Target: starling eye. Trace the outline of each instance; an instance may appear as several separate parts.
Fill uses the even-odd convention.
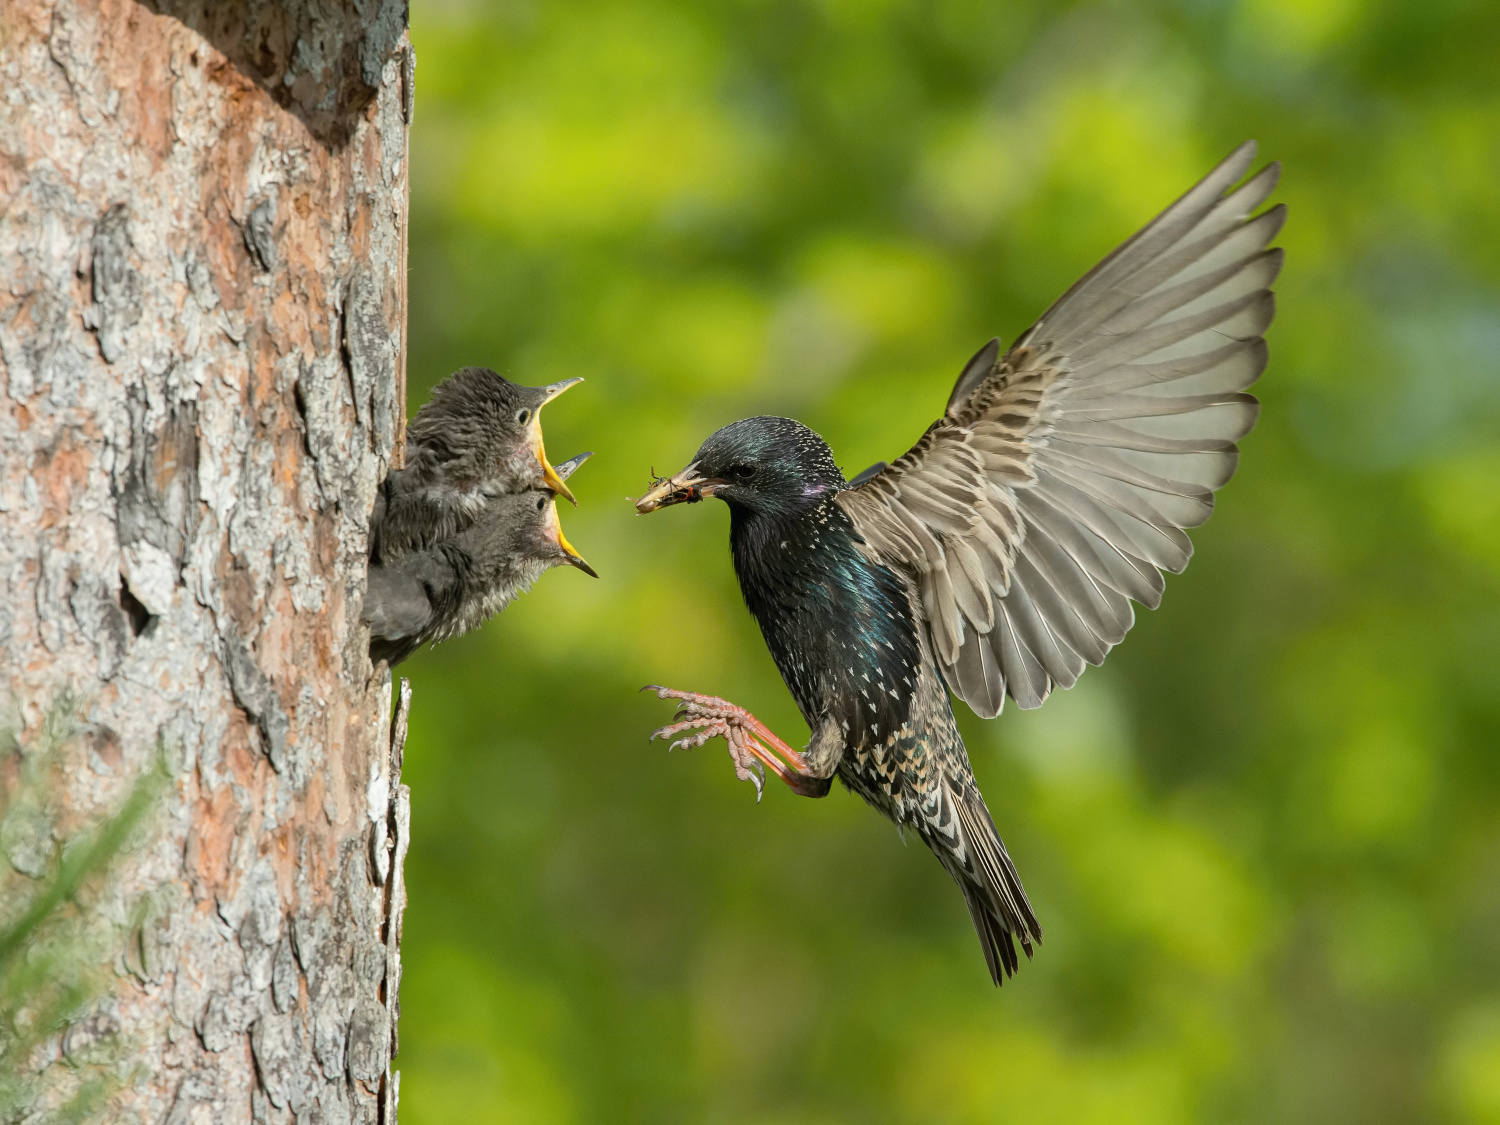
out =
[[[521,409],[516,415],[516,420],[518,424],[524,425],[530,420],[531,414],[530,409]]]
[[[546,501],[545,497],[538,497],[536,504],[536,509],[539,513],[545,509]]]
[[[730,471],[730,475],[736,479],[743,481],[748,480],[754,477],[756,473],[756,467],[752,465],[743,465],[734,467]]]

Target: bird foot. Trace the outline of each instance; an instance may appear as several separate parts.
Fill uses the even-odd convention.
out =
[[[649,738],[671,739],[669,749],[698,747],[716,737],[723,737],[727,743],[737,779],[750,781],[756,786],[758,803],[763,795],[765,772],[767,767],[797,793],[810,796],[822,796],[828,791],[829,781],[809,775],[804,757],[776,735],[750,712],[721,698],[649,684],[644,690],[654,691],[661,699],[676,699],[679,704],[672,723],[655,730]]]

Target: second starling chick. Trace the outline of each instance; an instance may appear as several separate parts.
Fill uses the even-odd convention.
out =
[[[541,407],[583,379],[575,378],[536,388],[520,386],[487,368],[463,367],[435,387],[431,398],[408,424],[405,466],[390,473],[378,491],[371,522],[370,555],[372,563],[386,563],[406,552],[425,549],[467,527],[494,497],[545,487],[577,504],[564,479],[546,458],[540,422]]]
[[[597,574],[564,537],[557,515],[554,494],[548,490],[535,490],[492,499],[469,527],[425,549],[410,551],[382,564],[371,564],[361,618],[371,629],[370,656],[373,663],[383,660],[393,667],[426,643],[436,643],[472,630],[500,611],[551,567],[570,564],[597,578]],[[584,454],[558,467],[559,476],[564,479],[590,454]]]

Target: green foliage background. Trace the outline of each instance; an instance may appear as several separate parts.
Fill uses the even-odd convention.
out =
[[[586,375],[545,417],[555,460],[591,447],[567,533],[604,577],[556,571],[488,628],[412,659],[414,823],[400,1065],[404,1122],[1090,1123],[1500,1121],[1500,86],[1495,79],[1500,7],[1489,0],[1173,0],[1061,4],[1030,0],[640,0],[533,4],[418,0],[411,13],[420,66],[412,146],[411,407],[451,368],[483,362],[531,385]],[[999,993],[991,988],[959,897],[933,859],[841,790],[816,803],[773,786],[759,808],[718,745],[671,757],[645,737],[670,709],[635,689],[651,681],[730,695],[796,742],[807,735],[734,588],[722,505],[633,515],[650,470],[675,471],[714,427],[755,412],[793,414],[826,435],[849,473],[902,452],[938,412],[961,363],[992,333],[1011,340],[1077,276],[1248,135],[1285,166],[1286,260],[1259,425],[1190,566],[1105,665],[1034,713],[961,720],[978,775],[1048,933],[1035,961]]]

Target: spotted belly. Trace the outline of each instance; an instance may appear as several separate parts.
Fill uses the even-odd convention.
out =
[[[967,774],[967,761],[944,687],[933,673],[923,670],[905,723],[882,738],[857,741],[846,747],[837,772],[844,784],[897,824],[919,826],[932,812],[934,796],[941,786],[945,761],[951,760]]]

